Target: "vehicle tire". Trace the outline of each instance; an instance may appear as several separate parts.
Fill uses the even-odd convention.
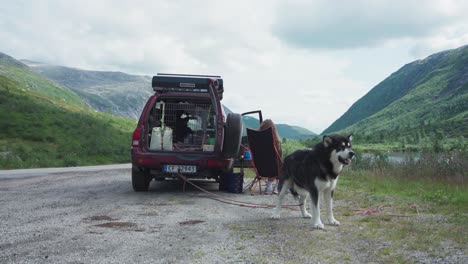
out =
[[[132,167],[132,185],[135,192],[144,192],[148,191],[149,186],[151,179],[146,171],[137,167]]]
[[[241,141],[242,133],[242,119],[241,114],[229,113],[226,120],[225,131],[224,133],[223,152],[224,155],[229,158],[233,158],[237,156],[239,151]]]

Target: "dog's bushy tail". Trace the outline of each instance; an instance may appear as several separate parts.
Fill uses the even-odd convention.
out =
[[[279,177],[279,182],[277,188],[279,193],[281,190],[286,179],[287,180],[292,180],[291,173],[290,169],[289,171],[290,166],[288,166],[289,162],[291,162],[288,157],[284,160],[284,161],[281,167]],[[297,199],[298,197],[298,193],[297,193],[292,185],[289,189],[291,194]]]
[[[288,172],[286,171],[286,167],[284,163],[283,163],[280,169],[278,179],[279,180],[277,188],[278,192],[281,192],[281,190],[283,186],[284,182],[288,177]]]

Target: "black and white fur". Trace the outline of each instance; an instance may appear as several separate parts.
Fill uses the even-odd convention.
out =
[[[300,150],[296,151],[285,158],[279,178],[280,182],[278,188],[280,191],[276,207],[272,218],[279,219],[283,200],[285,195],[289,189],[294,196],[299,198],[301,213],[304,218],[312,218],[314,228],[323,229],[324,227],[320,217],[320,197],[324,197],[327,216],[328,224],[333,225],[341,224],[334,218],[333,211],[333,195],[337,184],[338,178],[344,166],[349,165],[352,158],[355,154],[352,148],[352,135],[345,137],[337,135],[332,135],[328,136],[324,136],[322,142],[316,145],[310,150]],[[306,201],[309,196],[311,200],[312,215],[306,211]]]

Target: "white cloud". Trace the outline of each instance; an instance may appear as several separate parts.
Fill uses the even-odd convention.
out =
[[[411,55],[415,58],[423,58],[433,53],[462,46],[468,44],[468,21],[464,24],[459,26],[447,27],[441,30],[436,34],[431,35],[424,38],[412,40],[412,45],[409,51]]]
[[[436,33],[445,27],[454,23],[466,21],[466,13],[468,5],[463,1],[440,1],[434,0],[430,1],[408,0],[382,1],[368,0],[359,0],[355,1],[293,1],[283,2],[279,8],[281,12],[273,28],[273,32],[284,41],[298,47],[325,49],[345,49],[361,47],[370,47],[383,44],[387,41],[396,39],[425,37]]]
[[[236,112],[261,109],[266,117],[280,123],[303,126],[319,133],[343,114],[351,105],[375,85],[404,64],[442,50],[461,46],[468,42],[465,12],[467,5],[462,1],[327,1],[213,1],[109,1],[74,1],[45,0],[41,1],[8,1],[0,6],[0,50],[19,59],[28,59],[93,70],[117,70],[133,74],[153,75],[158,72],[205,74],[219,74],[225,78],[226,89],[224,103]]]

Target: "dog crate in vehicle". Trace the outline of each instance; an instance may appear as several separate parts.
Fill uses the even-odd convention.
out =
[[[148,131],[149,141],[149,149],[156,151],[191,151],[210,152],[214,151],[216,131],[215,113],[210,101],[200,101],[192,99],[182,100],[184,99],[169,99],[165,98],[156,102],[150,114],[149,121],[150,132]]]

